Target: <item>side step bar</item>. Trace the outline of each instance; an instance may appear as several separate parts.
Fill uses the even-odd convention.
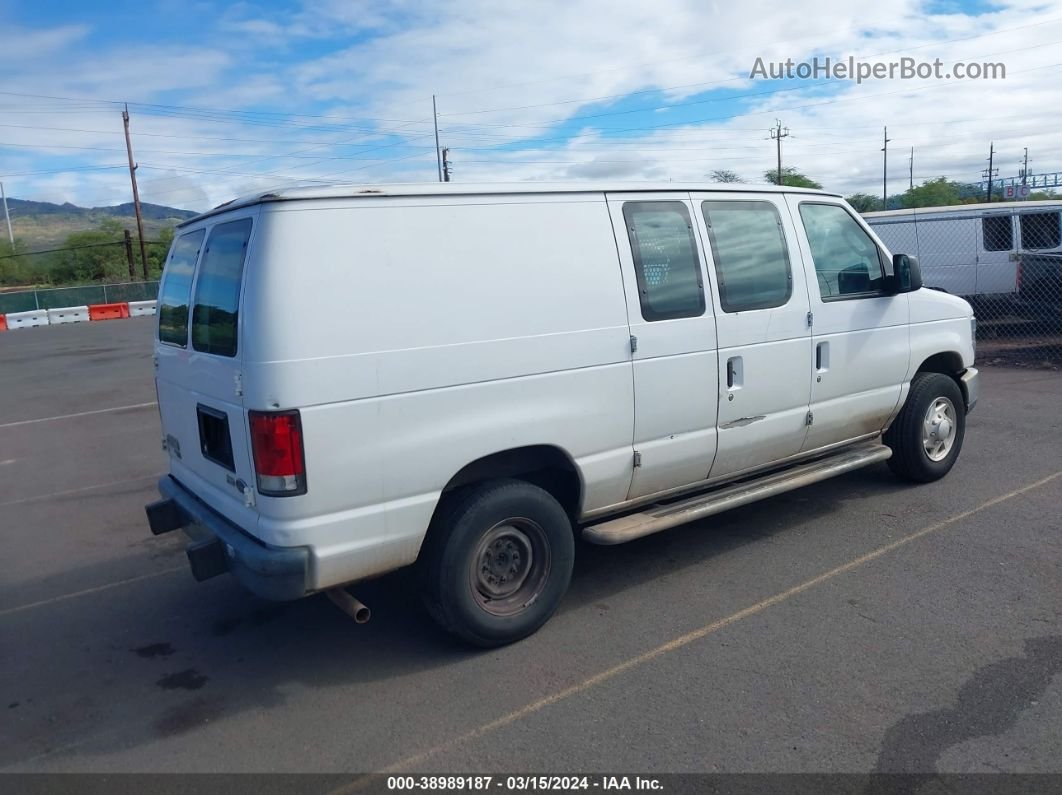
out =
[[[766,475],[670,504],[650,506],[647,510],[585,527],[582,534],[584,539],[592,543],[607,545],[619,544],[814,483],[857,469],[887,460],[892,454],[891,449],[879,443],[846,449],[830,456],[786,470]]]

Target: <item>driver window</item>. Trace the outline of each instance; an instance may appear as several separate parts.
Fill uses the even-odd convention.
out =
[[[839,205],[810,203],[801,203],[800,214],[809,242],[821,297],[825,301],[861,297],[871,297],[883,294],[884,272],[878,247],[847,211]]]

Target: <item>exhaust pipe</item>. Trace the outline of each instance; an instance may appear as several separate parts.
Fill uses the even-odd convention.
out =
[[[365,624],[370,620],[371,614],[370,609],[343,588],[338,587],[326,590],[327,597],[341,610],[353,619],[358,624]]]

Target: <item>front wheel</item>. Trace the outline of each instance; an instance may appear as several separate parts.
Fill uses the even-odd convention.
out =
[[[888,461],[891,470],[899,477],[916,482],[930,482],[944,477],[951,469],[958,457],[964,440],[966,416],[965,405],[961,391],[953,378],[937,373],[920,373],[913,379],[908,397],[896,420],[884,436],[884,440],[894,453]]]
[[[444,629],[475,645],[487,647],[510,643],[532,634],[552,616],[568,586],[574,562],[574,538],[570,520],[562,507],[548,492],[524,481],[500,480],[452,494],[441,507],[422,551],[420,563],[423,598],[430,614]]]

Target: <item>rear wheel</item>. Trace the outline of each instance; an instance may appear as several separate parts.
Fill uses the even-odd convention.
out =
[[[962,393],[953,378],[937,373],[919,373],[913,380],[907,400],[899,415],[885,435],[884,440],[894,453],[887,463],[895,474],[905,479],[917,482],[930,482],[941,478],[949,472],[957,459],[964,439],[966,415]]]
[[[569,584],[574,560],[574,540],[570,520],[561,505],[545,490],[524,481],[502,480],[460,491],[446,499],[434,522],[419,561],[424,601],[431,615],[444,629],[473,644],[486,647],[510,643],[532,634],[552,616]]]

